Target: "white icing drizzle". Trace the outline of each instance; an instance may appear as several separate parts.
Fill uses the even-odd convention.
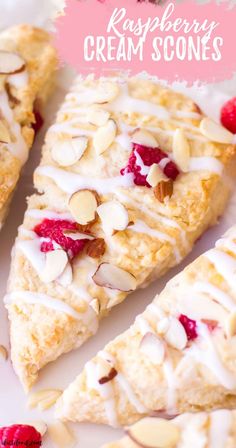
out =
[[[213,412],[212,412],[210,417],[211,421],[209,435],[209,448],[224,448],[226,447],[230,429],[232,424],[232,416],[231,411],[227,410],[217,410]]]
[[[66,314],[76,319],[81,320],[81,314],[75,310],[70,306],[61,300],[60,300],[48,295],[40,293],[32,292],[24,290],[25,291],[15,291],[10,293],[5,296],[4,301],[5,305],[9,305],[19,300],[21,300],[26,303],[31,304],[36,304],[44,306]]]
[[[4,90],[0,94],[0,110],[3,116],[7,122],[11,130],[11,131],[15,138],[15,142],[10,143],[6,144],[11,153],[24,164],[28,157],[28,149],[25,141],[22,135],[21,130],[21,126],[15,121],[13,112],[9,105],[7,94]]]
[[[145,335],[147,333],[154,333],[153,329],[152,328],[146,319],[141,315],[138,315],[135,320],[135,324],[138,325],[140,331],[142,335]]]
[[[228,294],[224,292],[217,287],[208,282],[195,282],[193,285],[193,289],[199,293],[208,294],[216,301],[222,305],[225,308],[230,311],[234,311],[236,307],[235,303]]]
[[[135,149],[134,154],[136,158],[136,162],[137,166],[141,168],[140,172],[142,176],[143,175],[148,175],[149,171],[150,171],[150,167],[145,165],[144,164],[142,159],[138,152]]]
[[[40,248],[42,241],[39,237],[38,239],[34,233],[34,237],[33,239],[25,240],[21,240],[16,242],[16,248],[22,251],[24,255],[29,261],[39,276],[39,278],[41,274],[45,268],[45,263],[46,259],[45,257],[45,253],[41,252]]]
[[[167,404],[167,412],[171,414],[175,413],[176,407],[176,380],[175,378],[173,366],[171,361],[170,358],[168,358],[164,360],[163,365],[163,370],[164,374],[167,384],[167,396],[166,400]]]
[[[100,375],[99,372],[99,365],[91,361],[85,364],[85,369],[87,381],[87,387],[93,390],[93,389],[97,391],[102,397],[104,401],[104,406],[107,418],[110,425],[115,427],[118,426],[116,409],[112,384],[110,381],[104,384],[99,384]]]
[[[205,342],[207,346],[205,350],[203,350],[199,347],[197,343],[193,344],[190,348],[186,350],[186,353],[194,358],[198,363],[203,364],[210,370],[220,383],[224,387],[229,390],[236,390],[236,379],[235,375],[231,372],[223,365],[208,329],[206,325],[205,325],[198,321],[198,334],[201,339]]]
[[[203,255],[214,265],[215,268],[218,272],[228,283],[230,287],[234,290],[235,290],[236,280],[236,259],[220,250],[216,249],[212,249],[208,251]]]
[[[131,230],[138,233],[143,233],[160,240],[163,241],[168,241],[173,247],[176,260],[176,262],[181,262],[182,258],[178,249],[176,246],[176,242],[175,238],[171,237],[166,233],[161,232],[157,230],[153,229],[146,225],[144,221],[138,220],[134,224],[128,227],[128,230]]]
[[[26,215],[35,219],[40,219],[38,220],[45,219],[66,220],[75,221],[70,213],[61,213],[44,209],[30,209],[26,211]]]
[[[129,401],[137,411],[137,412],[142,414],[147,412],[147,408],[141,403],[134,392],[132,388],[126,379],[123,374],[119,373],[118,374],[115,378],[115,381],[117,381],[122,389],[123,389]]]
[[[59,133],[57,132],[65,133],[72,136],[93,136],[95,132],[94,130],[85,129],[80,127],[81,121],[80,122],[77,118],[73,120],[69,120],[58,123],[56,123],[50,127],[49,132],[52,133]]]
[[[206,157],[192,157],[190,158],[189,167],[189,171],[200,171],[204,170],[208,171],[221,175],[223,170],[223,165],[220,161],[213,157],[208,157],[204,156]]]
[[[100,178],[84,177],[78,174],[74,173],[58,168],[51,166],[41,166],[36,169],[36,174],[45,176],[51,178],[61,190],[68,194],[72,194],[80,189],[87,189],[96,190],[97,192],[102,194],[113,193],[115,189],[121,187],[128,188],[133,186],[133,174],[131,173],[127,174],[123,176],[119,176],[111,178]]]

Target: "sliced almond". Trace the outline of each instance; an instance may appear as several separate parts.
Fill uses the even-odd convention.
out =
[[[110,309],[115,306],[117,306],[120,302],[121,304],[122,299],[123,298],[119,296],[121,295],[116,295],[118,296],[111,297],[106,305],[106,309]]]
[[[98,299],[93,299],[90,303],[90,305],[93,309],[98,316],[100,312],[100,303]]]
[[[167,420],[158,418],[147,417],[132,425],[127,431],[128,435],[133,441],[139,445],[144,448],[172,448],[176,447],[179,441],[180,437],[180,431],[178,427],[171,422]]]
[[[230,338],[236,335],[236,310],[235,312],[231,312],[227,318],[226,317],[225,324],[225,329],[227,337]]]
[[[183,326],[179,321],[179,320],[175,318],[171,318],[169,321],[169,327],[167,331],[164,336],[167,343],[171,346],[179,350],[183,350],[186,346],[188,341],[187,336],[185,330]]]
[[[104,255],[104,254],[106,250],[106,246],[105,242],[103,238],[97,238],[92,241],[89,242],[86,247],[86,254],[92,258],[98,258]]]
[[[103,81],[99,83],[99,84],[95,94],[95,100],[94,98],[95,103],[102,104],[115,100],[119,94],[120,90],[118,84],[108,81]]]
[[[147,176],[147,181],[151,187],[156,187],[160,181],[161,182],[163,180],[167,180],[166,176],[164,174],[158,165],[158,164],[153,163],[155,164],[151,165],[149,172]]]
[[[132,142],[135,143],[148,147],[154,148],[158,147],[158,144],[154,136],[149,132],[144,129],[136,129],[132,135]]]
[[[160,201],[158,202],[164,203],[166,198],[170,198],[172,196],[173,192],[173,180],[169,179],[167,180],[161,180],[154,188],[154,193],[155,197]]]
[[[58,389],[45,389],[32,393],[29,397],[27,403],[27,404],[29,408],[33,408],[37,407],[41,410],[45,410],[49,408],[54,405],[62,393],[62,391]]]
[[[207,117],[206,117],[204,118],[203,118],[200,124],[200,130],[203,135],[209,139],[215,142],[226,144],[229,144],[233,142],[234,135],[222,126]]]
[[[141,341],[140,345],[140,349],[149,359],[152,364],[157,365],[161,364],[163,362],[165,354],[165,347],[163,341],[154,334],[150,332],[149,332],[144,335],[144,336]]]
[[[100,126],[104,126],[108,121],[110,117],[110,113],[107,111],[101,108],[95,106],[91,106],[88,111],[88,115],[87,116],[88,122],[92,124],[93,125],[100,127]]]
[[[98,128],[94,135],[93,142],[96,153],[99,155],[106,151],[114,141],[116,136],[117,130],[117,126],[114,120],[110,119],[105,125]]]
[[[73,280],[73,272],[72,267],[70,263],[67,263],[67,264],[64,270],[61,275],[57,278],[57,282],[61,285],[65,287],[70,286]]]
[[[157,322],[157,326],[156,326],[158,334],[163,335],[166,333],[169,327],[169,320],[168,318],[165,318],[161,319],[161,320]]]
[[[25,68],[25,62],[20,55],[11,52],[0,50],[0,74],[14,74],[22,72]]]
[[[63,272],[68,262],[68,257],[65,251],[61,249],[56,249],[58,250],[51,251],[46,253],[46,262],[44,271],[42,272],[40,276],[43,282],[48,283],[53,281],[59,277]]]
[[[104,232],[108,234],[112,234],[114,230],[120,231],[126,229],[129,223],[129,218],[128,213],[124,205],[119,202],[115,201],[109,201],[102,204],[97,208],[97,212],[102,222]]]
[[[66,237],[73,239],[74,241],[79,240],[87,239],[90,240],[94,240],[95,238],[95,237],[89,234],[85,233],[78,232],[76,231],[72,232],[71,230],[64,230],[63,233]]]
[[[66,424],[61,422],[62,421],[56,421],[56,422],[49,425],[48,426],[48,432],[51,439],[56,446],[58,448],[72,448],[76,446],[77,446],[77,444],[75,438],[71,432],[68,428]]]
[[[8,358],[8,352],[5,346],[1,345],[0,346],[0,356],[5,362]]]
[[[7,128],[3,122],[4,121],[0,120],[0,142],[5,143],[10,143],[11,141],[11,137],[9,132]]]
[[[126,292],[132,291],[136,289],[137,283],[136,278],[130,273],[116,266],[109,263],[101,263],[92,278],[95,284],[102,287],[106,287],[111,289],[115,289]]]
[[[88,138],[85,136],[81,136],[79,137],[75,137],[71,139],[59,141],[54,144],[52,148],[51,153],[53,160],[61,166],[67,167],[73,165],[80,160],[86,149],[88,144]]]
[[[176,163],[183,172],[188,172],[189,168],[190,154],[190,146],[188,141],[182,128],[178,128],[180,129],[176,129],[173,139],[173,156]]]
[[[91,190],[80,190],[75,193],[70,197],[68,206],[71,213],[73,217],[78,223],[82,225],[86,225],[91,222],[95,220],[96,215],[96,211],[98,204],[98,197],[96,193]]]

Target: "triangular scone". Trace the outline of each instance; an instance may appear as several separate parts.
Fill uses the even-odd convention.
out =
[[[57,62],[55,50],[50,43],[49,34],[42,30],[26,25],[22,25],[6,30],[0,34],[0,156],[1,160],[0,177],[0,229],[6,217],[13,191],[18,181],[21,169],[28,157],[29,150],[34,139],[36,120],[40,108],[47,98],[53,84],[54,74]]]
[[[58,402],[57,415],[61,418],[76,421],[89,421],[114,425],[127,425],[154,411],[163,411],[170,414],[192,411],[207,410],[221,407],[234,408],[236,404],[236,314],[235,310],[236,296],[235,280],[236,264],[236,226],[228,231],[216,244],[215,248],[205,253],[169,282],[164,289],[135,321],[129,329],[107,345],[97,356],[86,364],[84,370],[66,390]]]
[[[234,155],[235,147],[229,144],[213,143],[205,134],[217,140],[231,142],[232,135],[203,117],[197,107],[190,99],[151,82],[134,79],[128,80],[94,80],[90,78],[83,82],[77,79],[60,110],[55,124],[49,129],[40,167],[35,171],[35,186],[42,195],[35,195],[30,199],[24,222],[20,229],[13,255],[8,291],[6,300],[11,326],[11,341],[13,365],[25,388],[29,388],[35,381],[39,371],[45,364],[56,359],[59,355],[79,346],[97,330],[99,320],[106,315],[113,306],[124,300],[128,293],[158,277],[182,260],[205,229],[215,223],[225,206],[228,190],[222,174],[224,168]],[[173,161],[173,145],[178,163]]]
[[[236,411],[232,411],[224,409],[220,409],[212,412],[187,413],[178,416],[172,420],[166,420],[162,418],[147,417],[134,424],[126,430],[127,435],[123,438],[115,442],[109,443],[103,446],[103,448],[183,448],[191,448],[195,447],[204,448],[234,448],[236,445]]]

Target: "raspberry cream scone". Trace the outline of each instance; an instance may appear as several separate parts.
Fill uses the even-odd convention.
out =
[[[41,162],[35,173],[35,186],[41,194],[32,196],[14,248],[6,303],[11,325],[11,341],[13,365],[26,390],[35,382],[39,370],[46,364],[66,352],[79,346],[96,332],[100,319],[132,291],[147,284],[181,261],[190,251],[194,243],[204,230],[215,223],[224,208],[228,194],[228,189],[223,176],[224,168],[234,156],[233,135],[204,116],[196,105],[188,98],[151,82],[137,79],[107,79],[95,80],[89,78],[82,82],[79,77],[75,82],[58,114],[56,122],[48,131]]]
[[[161,418],[147,417],[134,424],[126,429],[127,436],[115,442],[106,444],[103,448],[183,448],[197,447],[206,448],[234,448],[236,444],[236,411],[221,409],[208,413],[204,412],[183,414],[170,421]]]
[[[57,415],[61,418],[76,421],[89,421],[109,424],[114,426],[131,424],[144,416],[157,411],[172,415],[184,412],[215,409],[221,407],[236,408],[236,319],[235,304],[236,300],[235,283],[236,259],[236,226],[231,229],[216,243],[215,247],[202,255],[168,283],[164,289],[135,321],[129,329],[111,342],[90,361],[86,364],[84,370],[66,390],[58,402]]]
[[[50,43],[49,35],[45,32],[39,29],[26,25],[22,25],[6,30],[0,34],[0,157],[1,161],[0,182],[0,229],[6,217],[12,195],[18,181],[21,169],[28,157],[29,150],[32,144],[37,124],[36,120],[39,115],[37,110],[47,98],[52,86],[53,74],[56,68],[57,59],[55,51]]]

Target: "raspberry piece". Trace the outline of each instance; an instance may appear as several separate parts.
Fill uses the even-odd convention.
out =
[[[221,110],[221,122],[224,127],[234,134],[236,134],[236,97],[232,98],[232,99],[225,103]]]
[[[41,435],[34,427],[27,425],[16,425],[18,424],[7,427],[0,428],[0,448],[17,448],[15,447],[22,448],[30,447],[33,448],[39,448],[42,444],[42,439]]]
[[[141,186],[145,186],[151,188],[149,184],[146,180],[148,174],[142,174],[142,168],[137,162],[136,152],[139,155],[143,163],[146,167],[150,167],[153,163],[159,164],[162,159],[168,158],[169,162],[165,166],[163,170],[164,174],[170,179],[175,180],[179,173],[179,171],[175,163],[170,160],[168,154],[163,151],[159,148],[153,148],[133,143],[132,146],[133,148],[129,158],[127,166],[120,171],[121,175],[128,173],[134,173],[134,184]]]
[[[193,340],[197,338],[198,337],[197,330],[197,325],[196,321],[189,318],[185,315],[181,314],[179,317],[179,320],[180,322],[183,326],[187,335],[188,340]]]
[[[66,235],[62,232],[66,230],[70,231],[74,231],[78,230],[77,223],[66,220],[58,220],[44,219],[41,223],[35,226],[34,231],[39,237],[49,238],[49,241],[42,242],[40,250],[41,249],[42,252],[46,252],[54,250],[53,241],[62,247],[61,248],[65,250],[70,258],[74,258],[78,253],[82,251],[89,239],[74,240]]]

